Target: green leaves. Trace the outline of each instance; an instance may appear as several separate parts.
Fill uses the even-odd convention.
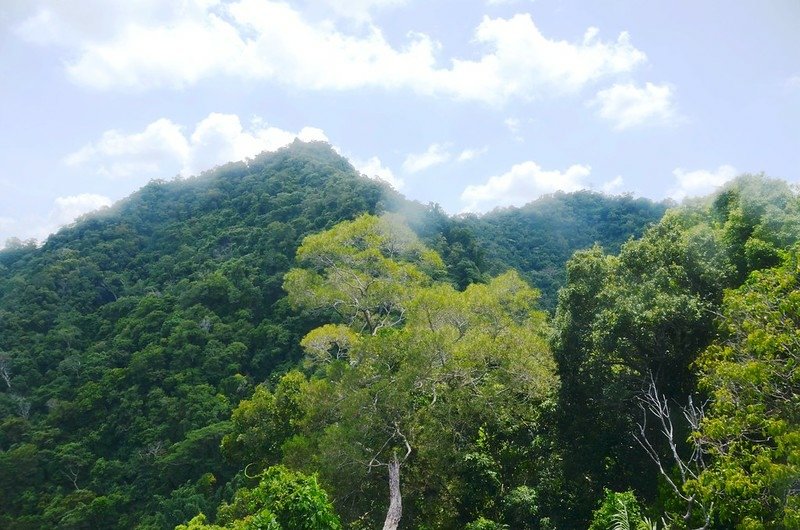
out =
[[[599,507],[594,511],[592,521],[587,530],[639,530],[644,521],[638,501],[632,491],[616,492],[606,489],[604,497]]]
[[[435,279],[441,275],[442,261],[423,246],[397,218],[364,216],[305,239],[298,252],[298,263],[305,267],[288,272],[284,284],[291,301],[299,307],[332,310],[339,318],[339,324],[327,324],[309,332],[301,342],[309,363],[324,380],[308,385],[303,440],[295,438],[284,446],[288,461],[299,462],[311,452],[316,463],[308,468],[319,470],[341,498],[352,498],[346,512],[349,518],[365,512],[378,520],[382,498],[366,479],[371,471],[397,461],[402,468],[404,496],[415,504],[419,520],[436,521],[445,526],[452,525],[457,512],[437,510],[435,502],[444,502],[461,473],[452,465],[484,428],[495,432],[521,425],[533,428],[537,407],[555,391],[558,383],[547,340],[549,333],[545,314],[535,308],[540,294],[511,271],[480,285],[469,285],[463,292]],[[508,519],[515,522],[526,513],[537,513],[535,490],[528,488],[508,497]],[[424,491],[427,501],[414,502]]]
[[[179,525],[175,530],[219,530],[223,529],[244,530],[341,530],[341,524],[336,516],[325,492],[320,487],[315,478],[291,471],[282,466],[273,466],[263,473],[257,486],[252,489],[246,488],[238,489],[232,502],[221,506],[217,513],[218,525],[207,525],[205,516],[200,514],[186,525]]]
[[[347,326],[341,325],[328,324],[310,331],[301,341],[301,345],[305,351],[309,362],[313,365],[323,365],[336,360],[343,360],[352,364],[358,363],[360,359],[357,355],[351,355],[357,348],[360,336]]]
[[[282,454],[282,445],[298,431],[298,423],[305,415],[304,393],[307,383],[303,375],[297,372],[290,372],[281,378],[274,392],[269,391],[264,385],[259,385],[250,399],[241,401],[232,414],[232,430],[222,438],[221,449],[227,460],[236,464],[238,468],[253,466],[258,470],[262,470],[280,461]]]
[[[655,374],[659,387],[670,400],[683,401],[697,390],[692,364],[715,338],[715,321],[726,289],[737,287],[750,271],[776,263],[782,254],[781,247],[796,241],[800,224],[797,195],[784,184],[757,176],[744,176],[728,184],[717,197],[667,212],[659,223],[646,231],[642,238],[624,244],[617,257],[605,256],[599,248],[577,253],[567,265],[568,282],[560,294],[556,318],[555,352],[562,382],[560,401],[562,419],[560,428],[563,444],[568,448],[567,473],[575,490],[575,498],[584,501],[574,512],[585,510],[602,487],[631,488],[654,495],[654,469],[644,455],[631,450],[631,432],[635,424],[633,398],[642,389],[647,372]],[[774,376],[755,366],[737,366],[740,378],[750,379],[753,391],[763,391],[763,385]],[[720,395],[719,406],[739,407],[739,403]],[[731,423],[713,428],[737,430],[740,426]],[[752,300],[742,304],[750,308]]]
[[[411,293],[444,273],[444,265],[438,255],[426,249],[410,229],[395,217],[390,216],[378,217],[363,215],[353,221],[339,224],[332,230],[305,238],[297,253],[297,261],[303,268],[290,270],[284,278],[284,286],[293,305],[309,308],[325,308],[336,313],[341,321],[347,325],[373,334],[382,328],[391,327],[401,323]]]
[[[89,217],[51,237],[42,247],[26,244],[0,253],[0,351],[9,353],[0,359],[0,466],[16,481],[1,479],[0,527],[52,527],[69,513],[83,514],[70,525],[103,528],[170,528],[198,510],[218,505],[226,484],[235,473],[219,453],[219,440],[230,426],[222,423],[241,398],[251,395],[254,385],[291,368],[300,357],[299,339],[319,321],[290,310],[280,286],[302,237],[377,208],[393,194],[375,182],[358,176],[349,164],[324,145],[297,146],[244,163],[232,164],[193,179],[153,183],[101,215]],[[255,453],[251,443],[265,439],[254,435],[234,451],[236,464]],[[87,492],[72,495],[75,485],[59,469],[66,461],[77,472],[76,485]],[[193,486],[209,472],[216,476],[216,486],[207,489]],[[92,473],[92,462],[115,462],[113,471]],[[276,418],[267,435],[284,435],[284,420]],[[79,443],[81,452],[62,452]],[[107,518],[91,520],[96,509]],[[276,404],[276,415],[289,408]]]
[[[800,383],[797,368],[800,358],[800,275],[798,267],[798,254],[795,248],[787,262],[779,268],[753,273],[745,285],[727,293],[723,307],[722,340],[705,351],[697,361],[701,374],[700,385],[712,396],[712,404],[698,431],[692,434],[702,445],[712,459],[712,464],[691,486],[716,504],[720,523],[738,528],[749,528],[759,524],[767,528],[791,528],[800,523],[800,501],[794,492],[800,471],[800,401],[797,393]]]

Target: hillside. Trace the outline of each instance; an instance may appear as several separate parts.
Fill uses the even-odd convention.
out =
[[[472,216],[464,218],[464,224],[474,234],[479,245],[485,250],[489,273],[495,274],[509,267],[521,271],[530,282],[542,291],[542,304],[548,309],[555,309],[557,292],[566,279],[565,263],[577,249],[589,248],[596,243],[615,254],[629,238],[641,236],[647,226],[658,221],[667,209],[667,204],[627,195],[612,197],[589,191],[570,193],[561,192],[543,197],[520,208],[499,209],[480,217]]]
[[[298,342],[309,325],[309,318],[287,312],[280,284],[301,238],[361,213],[383,210],[384,201],[396,199],[383,185],[355,176],[351,166],[323,145],[297,144],[288,149],[244,163],[230,164],[191,180],[152,183],[111,209],[89,217],[51,237],[42,248],[4,253],[0,297],[0,343],[11,376],[2,395],[2,430],[0,436],[4,527],[106,526],[170,528],[222,493],[194,485],[208,471],[223,485],[234,471],[223,464],[217,448],[233,406],[281,365],[291,364],[298,358]]]
[[[239,464],[225,459],[218,449],[223,436],[232,430],[231,412],[264,381],[273,381],[301,359],[300,339],[326,315],[291,309],[281,285],[303,238],[365,213],[401,211],[425,244],[442,255],[445,275],[459,289],[513,266],[543,289],[546,306],[553,307],[555,290],[563,280],[563,264],[572,252],[596,242],[612,250],[659,218],[664,207],[644,201],[585,193],[552,196],[522,209],[496,212],[485,217],[450,218],[437,208],[411,203],[383,184],[362,177],[327,145],[296,143],[289,147],[245,162],[228,164],[195,178],[169,182],[155,181],[111,208],[89,216],[55,234],[42,247],[20,246],[0,252],[0,418],[0,527],[9,528],[171,528],[202,511],[210,514],[222,499],[228,499],[241,479]]]

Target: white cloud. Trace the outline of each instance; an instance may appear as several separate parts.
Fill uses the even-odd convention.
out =
[[[72,47],[84,42],[99,42],[112,38],[128,25],[150,25],[159,23],[170,24],[183,17],[191,16],[198,18],[203,16],[210,4],[197,1],[188,1],[181,4],[159,0],[138,0],[134,2],[127,2],[120,0],[82,0],[78,2],[71,2],[60,0],[18,0],[17,16],[23,19],[16,26],[16,33],[31,42],[42,44],[54,44]]]
[[[378,179],[388,183],[397,190],[401,190],[404,186],[404,181],[400,178],[395,176],[391,169],[383,165],[381,161],[376,155],[365,161],[353,158],[349,159],[357,170],[368,177]]]
[[[189,142],[182,132],[183,128],[167,119],[163,118],[148,125],[142,132],[129,134],[116,130],[110,130],[103,133],[98,141],[86,145],[65,158],[66,165],[75,166],[94,165],[96,173],[111,178],[125,178],[157,175],[168,167],[173,167],[176,161],[188,160],[190,152]]]
[[[488,147],[485,146],[479,149],[465,149],[458,155],[457,160],[459,162],[465,162],[476,158],[488,152]]]
[[[223,163],[252,157],[263,151],[272,151],[289,144],[296,138],[306,141],[328,141],[323,131],[313,127],[304,127],[297,133],[265,125],[259,120],[255,120],[248,129],[243,126],[238,116],[231,114],[212,113],[195,125],[192,133],[187,135],[184,127],[163,118],[150,124],[141,132],[127,134],[117,130],[111,130],[102,134],[100,139],[85,146],[65,158],[65,164],[76,167],[91,166],[97,174],[113,178],[136,178],[140,180],[153,177],[167,177],[179,172],[186,176],[197,173]]]
[[[259,119],[255,121],[249,130],[243,127],[238,116],[231,114],[212,113],[197,124],[189,140],[190,150],[181,172],[185,175],[196,174],[204,170],[227,162],[241,160],[252,157],[264,151],[274,151],[293,142],[295,138],[305,141],[329,141],[323,130],[313,127],[303,127],[297,134],[277,128],[264,126]]]
[[[646,59],[645,54],[631,45],[628,33],[622,32],[615,41],[610,43],[597,41],[597,28],[589,28],[579,43],[547,39],[542,35],[529,14],[519,14],[509,19],[485,17],[477,28],[474,40],[494,50],[477,61],[454,59],[449,70],[438,72],[442,90],[449,90],[461,98],[500,102],[512,97],[529,99],[545,93],[566,93],[573,92],[602,77],[631,70]]]
[[[156,0],[82,0],[78,2],[65,2],[57,0],[39,0],[29,3],[33,13],[16,27],[16,33],[28,41],[43,45],[49,44],[64,47],[68,52],[69,59],[64,62],[67,73],[76,83],[100,89],[119,87],[136,88],[155,86],[183,87],[210,75],[233,72],[242,64],[237,58],[246,50],[238,31],[222,18],[224,7],[219,0],[190,0],[167,2]]]
[[[520,206],[545,194],[561,190],[568,192],[575,191],[589,187],[585,182],[590,173],[591,167],[584,165],[573,165],[562,172],[557,170],[545,171],[536,162],[528,161],[513,166],[508,172],[498,176],[491,176],[485,184],[467,186],[461,196],[461,200],[466,204],[462,211],[471,212],[482,212],[500,206]]]
[[[800,75],[795,75],[788,78],[785,82],[785,87],[790,90],[800,90]]]
[[[54,201],[52,207],[47,215],[25,219],[24,222],[17,220],[11,223],[4,225],[0,222],[0,234],[4,234],[8,237],[14,236],[23,239],[31,238],[43,241],[50,235],[58,231],[58,229],[73,222],[82,215],[95,211],[101,208],[110,206],[112,202],[110,198],[97,194],[83,193],[75,195],[58,197]]]
[[[704,195],[713,191],[718,187],[731,180],[737,175],[737,170],[733,167],[729,165],[722,165],[714,171],[704,170],[685,171],[683,168],[676,168],[673,172],[676,181],[676,186],[668,192],[668,196],[679,201],[687,197]]]
[[[609,181],[603,183],[600,188],[603,193],[608,194],[614,194],[620,191],[624,183],[624,180],[622,176],[618,175],[613,179]]]
[[[297,134],[267,125],[255,118],[250,127],[243,127],[237,115],[213,113],[196,124],[191,134],[187,134],[184,127],[162,118],[146,126],[142,132],[129,133],[113,130],[103,133],[98,140],[65,157],[64,162],[68,165],[80,168],[87,167],[101,175],[114,178],[133,178],[145,182],[148,178],[171,176],[178,170],[184,175],[194,174],[222,163],[252,157],[263,151],[275,150],[292,142],[297,138],[304,141],[328,141],[323,131],[313,127],[304,127]],[[84,214],[112,204],[111,199],[101,195],[85,193],[56,198],[48,215],[22,221],[9,218],[0,218],[0,236],[32,237],[41,240]]]
[[[59,226],[70,223],[82,215],[104,207],[111,206],[112,202],[110,198],[96,194],[83,193],[78,195],[59,197],[55,199],[53,208],[50,214],[50,220],[52,224]]]
[[[224,3],[217,0],[188,0],[163,7],[164,3],[151,0],[136,2],[89,0],[74,9],[54,0],[39,0],[33,13],[18,26],[17,33],[32,42],[61,46],[67,50],[66,72],[77,83],[98,89],[145,89],[157,87],[181,88],[209,77],[223,75],[276,81],[296,88],[323,90],[345,90],[366,87],[409,89],[422,94],[498,103],[514,98],[528,99],[545,94],[571,93],[603,77],[629,71],[646,60],[645,54],[633,46],[625,31],[612,41],[599,41],[597,28],[589,28],[577,43],[544,37],[529,14],[519,14],[509,19],[485,17],[475,30],[474,42],[488,51],[475,60],[452,58],[443,66],[437,58],[442,46],[426,34],[411,33],[403,47],[392,47],[379,28],[370,22],[355,34],[344,33],[329,21],[311,22],[302,12],[286,3],[269,0],[240,0]],[[391,0],[359,0],[358,5],[367,10],[396,3]],[[351,2],[328,0],[332,6],[349,6]]]
[[[677,116],[673,101],[674,93],[671,87],[667,85],[655,85],[648,82],[643,88],[637,87],[634,83],[622,84],[615,84],[610,88],[599,91],[594,99],[589,104],[598,108],[598,115],[603,118],[613,123],[616,130],[621,130],[645,124],[670,124],[676,122]]]
[[[416,173],[447,162],[452,159],[452,155],[449,151],[449,144],[431,144],[424,153],[414,154],[409,154],[403,163],[403,170],[409,173]]]

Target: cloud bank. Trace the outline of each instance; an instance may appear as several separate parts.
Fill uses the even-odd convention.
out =
[[[361,160],[357,158],[350,158],[351,162],[358,172],[370,178],[381,180],[389,184],[397,190],[402,190],[405,184],[404,180],[394,175],[393,171],[389,167],[385,166],[376,155],[366,160]]]
[[[467,186],[461,195],[461,200],[465,205],[462,211],[475,213],[484,212],[496,207],[511,206],[521,206],[545,194],[561,190],[568,192],[588,188],[586,180],[592,170],[589,166],[576,164],[563,171],[555,170],[545,170],[532,160],[515,165],[507,172],[490,178],[483,184]]]
[[[191,133],[186,133],[186,128],[165,118],[160,119],[147,125],[143,131],[134,133],[111,130],[104,132],[99,139],[86,145],[64,158],[68,166],[92,168],[97,174],[111,178],[135,178],[170,177],[176,172],[184,176],[188,176],[227,162],[241,160],[252,157],[263,151],[272,151],[289,144],[296,138],[305,141],[328,141],[325,134],[320,128],[304,127],[298,132],[291,132],[275,127],[265,125],[257,118],[248,127],[243,126],[238,116],[233,114],[212,113],[195,125]]]
[[[654,125],[667,125],[675,123],[678,117],[674,102],[674,91],[669,85],[656,85],[648,82],[642,88],[632,83],[624,84],[615,84],[610,88],[599,91],[589,105],[597,108],[597,114],[602,118],[611,122],[615,130],[622,130],[647,124]]]
[[[283,2],[268,0],[190,0],[168,3],[146,0],[135,2],[88,0],[76,6],[53,0],[40,0],[16,29],[17,34],[36,44],[59,46],[67,51],[66,72],[75,83],[99,90],[124,89],[183,88],[214,76],[267,80],[298,88],[318,90],[344,90],[373,87],[391,90],[409,89],[417,93],[498,104],[513,98],[530,99],[549,94],[574,93],[586,85],[612,75],[628,72],[647,60],[645,54],[633,45],[626,31],[611,40],[600,40],[598,28],[589,27],[582,38],[572,42],[544,37],[528,13],[506,18],[485,16],[474,31],[473,42],[486,51],[476,59],[438,60],[443,46],[427,34],[411,33],[402,46],[393,46],[367,15],[372,8],[399,3],[392,0],[360,0],[357,12],[364,22],[357,31],[344,32],[329,20],[314,22],[297,8]],[[326,0],[332,9],[346,12],[343,1]]]
[[[678,201],[682,200],[687,197],[700,196],[713,192],[716,188],[735,178],[738,173],[736,169],[730,165],[722,165],[715,170],[706,170],[702,169],[690,171],[687,171],[682,168],[677,168],[672,172],[677,184],[668,192],[668,196]]]

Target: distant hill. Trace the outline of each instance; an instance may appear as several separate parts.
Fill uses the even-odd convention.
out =
[[[453,283],[461,287],[513,266],[544,291],[544,305],[552,309],[566,259],[577,249],[598,243],[612,251],[660,217],[666,206],[628,197],[608,197],[594,193],[556,194],[519,209],[500,210],[482,217],[449,217],[437,207],[410,202],[384,184],[362,177],[326,144],[296,142],[289,147],[242,162],[231,163],[190,179],[152,182],[113,207],[85,217],[49,238],[42,247],[20,246],[0,252],[0,452],[0,528],[170,528],[202,511],[209,513],[231,490],[228,484],[237,471],[221,458],[219,439],[230,430],[230,411],[259,384],[295,365],[299,358],[299,338],[318,323],[314,314],[293,313],[285,302],[281,284],[302,238],[365,212],[403,211],[425,242],[442,254]]]
[[[528,280],[542,291],[544,308],[551,309],[555,307],[557,290],[564,284],[566,276],[564,264],[576,250],[599,244],[608,252],[617,253],[621,245],[629,239],[641,236],[647,226],[658,221],[663,215],[669,204],[665,202],[658,203],[642,198],[635,198],[629,195],[611,196],[589,191],[580,191],[572,193],[560,192],[543,197],[520,208],[497,209],[483,216],[464,217],[464,224],[475,236],[479,245],[485,250],[489,272],[494,274],[510,267],[520,270]]]

